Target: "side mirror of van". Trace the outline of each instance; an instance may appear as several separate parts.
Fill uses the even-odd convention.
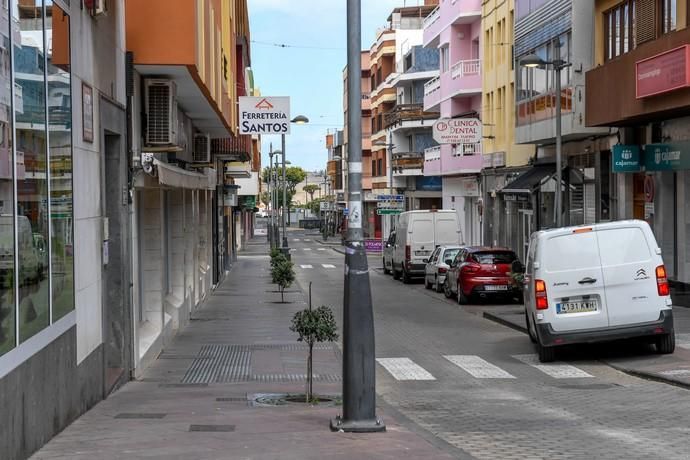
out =
[[[525,266],[518,260],[516,260],[512,262],[511,267],[511,271],[514,273],[521,273],[519,274],[525,273]]]

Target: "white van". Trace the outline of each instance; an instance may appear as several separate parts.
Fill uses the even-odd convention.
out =
[[[455,246],[460,246],[464,244],[458,217],[455,210],[420,210],[404,212],[398,216],[397,223],[395,230],[396,234],[394,245],[392,261],[392,269],[395,280],[402,277],[403,283],[409,283],[412,277],[425,277],[426,261],[431,255],[435,248],[442,245]]]
[[[654,342],[659,353],[673,353],[675,346],[674,330],[670,290],[660,249],[648,224],[644,221],[630,220],[593,225],[564,228],[536,232],[531,236],[525,270],[524,299],[527,325],[530,337],[536,343],[540,361],[547,362],[555,359],[555,346],[639,337],[647,337]]]

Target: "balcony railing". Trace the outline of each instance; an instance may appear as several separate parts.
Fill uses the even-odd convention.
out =
[[[439,114],[434,112],[425,112],[423,109],[423,104],[401,104],[384,114],[384,127],[387,128],[396,125],[405,121],[410,121],[429,120],[438,118]]]
[[[459,144],[453,147],[452,151],[452,155],[454,156],[477,155],[482,153],[482,143],[477,143],[475,144]]]
[[[439,146],[434,146],[436,147],[432,147],[425,149],[424,156],[425,163],[426,162],[435,161],[440,160],[441,154],[441,147]]]
[[[439,5],[424,19],[423,24],[423,28],[427,28],[431,26],[433,24],[440,19],[441,16],[440,11],[440,5]]]
[[[424,163],[424,154],[419,152],[402,152],[393,154],[392,163],[393,173],[399,175],[414,175],[417,170],[422,170]]]
[[[435,77],[427,82],[424,86],[424,93],[425,97],[428,96],[436,91],[440,90],[441,82],[440,77]]]
[[[471,60],[461,60],[451,67],[451,75],[452,79],[463,78],[461,77],[479,75],[481,71],[481,61],[478,59]]]
[[[211,153],[220,157],[224,157],[241,161],[249,161],[252,148],[252,140],[250,135],[232,136],[234,137],[211,139]]]

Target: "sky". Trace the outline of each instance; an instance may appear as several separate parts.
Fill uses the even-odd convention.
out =
[[[264,96],[291,96],[291,116],[303,115],[309,117],[310,123],[305,125],[292,125],[291,134],[286,136],[286,152],[288,161],[307,170],[322,170],[326,168],[327,152],[325,145],[325,137],[328,132],[343,128],[343,70],[346,64],[346,0],[248,0],[251,40],[251,66],[253,70],[255,84]],[[424,2],[420,0],[362,0],[362,49],[369,49],[375,37],[377,29],[384,26],[392,9],[398,6],[414,6]],[[281,136],[262,136],[262,166],[268,165],[268,153],[271,141],[275,150],[280,149]],[[272,44],[287,45],[291,47],[272,46]]]

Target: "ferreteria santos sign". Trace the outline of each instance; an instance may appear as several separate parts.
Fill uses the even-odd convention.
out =
[[[481,142],[482,138],[482,125],[480,120],[476,118],[454,118],[452,119],[444,118],[436,121],[433,126],[433,139],[440,144],[477,144]]]
[[[252,97],[246,96],[239,98],[239,112],[240,116],[239,125],[240,134],[290,134],[290,97]]]

